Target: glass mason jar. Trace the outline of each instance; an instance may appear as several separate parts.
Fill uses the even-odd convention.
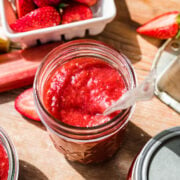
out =
[[[1,170],[1,174],[3,170],[2,167],[6,169],[3,171],[8,171],[7,173],[7,177],[0,177],[0,179],[4,180],[8,179],[9,180],[16,180],[18,179],[19,169],[19,163],[17,154],[15,149],[14,146],[9,138],[5,132],[1,127],[0,130],[0,139],[1,153],[1,162],[0,161]],[[9,163],[5,165],[5,162],[2,161],[5,159],[7,158],[8,162]],[[7,165],[8,165],[8,167],[4,167]],[[3,156],[7,156],[8,157],[3,157]],[[2,163],[3,163],[3,167],[1,164]],[[2,173],[1,176],[3,176]]]
[[[136,80],[135,73],[130,63],[126,57],[122,54],[101,42],[93,40],[83,39],[85,40],[75,40],[61,45],[56,48],[46,56],[44,61],[40,66],[37,72],[34,83],[34,95],[37,111],[43,124],[45,125],[50,136],[56,148],[65,155],[66,158],[71,161],[77,161],[86,164],[91,163],[95,163],[103,161],[109,158],[117,151],[120,146],[122,142],[124,131],[127,125],[129,119],[133,111],[134,106],[127,109],[123,110],[115,117],[108,122],[97,126],[91,127],[77,127],[66,124],[56,119],[48,112],[44,106],[43,101],[43,90],[44,84],[52,71],[66,62],[70,61],[74,58],[81,57],[95,57],[107,62],[121,73],[126,85],[127,90],[133,89],[136,85]]]

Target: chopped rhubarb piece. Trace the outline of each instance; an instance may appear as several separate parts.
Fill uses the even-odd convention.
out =
[[[51,43],[31,48],[23,50],[15,51],[13,52],[0,55],[0,92],[22,87],[27,85],[31,85],[33,82],[36,71],[43,58],[53,49],[62,43],[58,42],[54,42],[56,43]]]

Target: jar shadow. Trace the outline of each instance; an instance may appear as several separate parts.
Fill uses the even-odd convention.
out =
[[[115,0],[115,1],[117,12],[115,19],[110,23],[107,26],[103,32],[99,35],[95,37],[91,37],[104,42],[113,47],[119,51],[123,52],[130,60],[132,64],[133,64],[141,60],[141,52],[139,44],[137,39],[137,35],[136,30],[140,25],[131,19],[131,16],[128,7],[127,2],[124,0]]]
[[[142,25],[137,22],[136,23],[136,19],[132,19],[132,16],[136,17],[137,14],[132,14],[129,5],[126,0],[115,0],[116,7],[117,11],[117,14],[114,20],[106,26],[105,30],[99,35],[98,36],[90,37],[91,38],[102,41],[122,52],[128,57],[132,64],[136,64],[138,62],[142,60],[142,51],[141,53],[142,46],[141,48],[138,41],[136,29]],[[162,43],[162,41],[157,39],[145,36],[142,36],[144,40],[151,44],[155,46],[160,46]]]
[[[48,179],[44,173],[42,172],[37,168],[31,164],[25,161],[21,160],[19,162],[19,176],[18,180],[48,180]]]
[[[27,122],[35,126],[36,126],[42,130],[46,131],[46,130],[45,126],[40,122],[42,121],[36,121],[28,118],[24,116],[22,116]]]
[[[19,95],[27,89],[33,87],[31,86],[26,86],[26,87],[13,90],[1,93],[0,94],[0,105],[6,103],[10,102],[15,100],[18,95]],[[39,121],[35,121],[28,118],[24,116],[22,116],[27,122],[36,126],[46,131],[46,129],[44,125]],[[14,108],[14,103],[13,106]]]
[[[118,152],[109,160],[103,163],[92,165],[83,165],[79,163],[71,162],[68,161],[71,166],[78,172],[87,180],[110,180],[108,179],[115,180],[126,180],[129,168],[130,168],[132,162],[135,157],[140,151],[141,149],[145,144],[151,137],[141,129],[131,122],[130,121],[125,134],[124,142]]]
[[[0,93],[0,104],[8,103],[9,102],[14,101],[17,96],[25,90],[31,87],[32,86],[26,86],[26,87],[13,90],[5,92]]]

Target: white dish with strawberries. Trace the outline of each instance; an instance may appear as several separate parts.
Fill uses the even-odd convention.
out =
[[[98,0],[96,4],[95,5],[90,7],[91,11],[92,11],[93,17],[90,19],[68,23],[66,24],[60,24],[55,26],[37,29],[24,32],[17,32],[13,31],[11,27],[9,25],[13,23],[17,18],[15,13],[13,10],[11,2],[7,0],[1,0],[0,3],[0,9],[2,25],[4,29],[6,36],[12,41],[21,43],[23,47],[28,47],[37,44],[38,41],[42,42],[40,43],[45,43],[49,41],[58,41],[64,39],[69,40],[76,37],[84,37],[88,31],[89,36],[90,35],[96,35],[102,32],[107,24],[112,21],[116,14],[116,10],[114,0]],[[33,18],[32,21],[34,20]]]

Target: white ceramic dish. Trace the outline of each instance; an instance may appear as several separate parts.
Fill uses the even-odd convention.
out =
[[[91,8],[93,12],[94,17],[91,19],[72,23],[53,27],[45,28],[37,30],[29,31],[30,32],[17,33],[13,32],[9,26],[9,23],[13,21],[13,18],[15,18],[13,10],[12,10],[10,2],[7,0],[0,0],[0,9],[2,25],[4,29],[6,35],[11,41],[18,42],[24,47],[28,47],[34,45],[39,41],[42,43],[45,43],[49,41],[56,41],[60,40],[64,38],[67,40],[69,40],[76,37],[84,37],[88,31],[89,35],[96,35],[102,32],[105,28],[106,24],[112,21],[116,14],[116,10],[114,0],[99,0],[97,4]]]

